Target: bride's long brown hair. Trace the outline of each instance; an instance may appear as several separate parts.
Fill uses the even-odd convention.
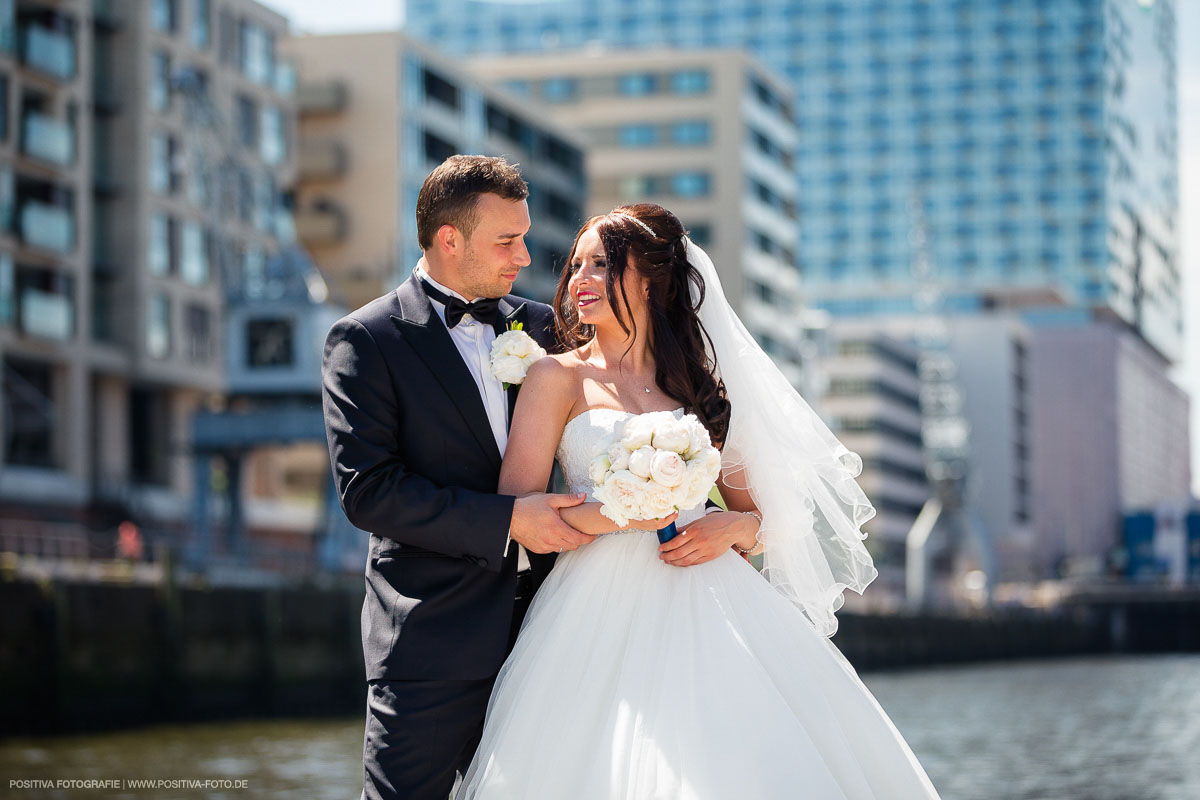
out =
[[[608,214],[590,218],[578,232],[559,281],[554,303],[557,338],[569,350],[590,342],[595,334],[593,326],[581,324],[568,284],[575,270],[575,257],[581,235],[595,228],[604,248],[608,267],[605,271],[606,293],[616,319],[626,333],[637,332],[624,289],[623,275],[630,266],[648,280],[649,343],[655,359],[657,386],[667,395],[683,403],[686,411],[696,415],[708,430],[715,444],[721,445],[729,427],[730,405],[705,343],[707,337],[697,313],[706,291],[701,274],[686,260],[685,228],[674,214],[657,204],[644,203],[618,207]],[[693,300],[692,285],[698,290]]]

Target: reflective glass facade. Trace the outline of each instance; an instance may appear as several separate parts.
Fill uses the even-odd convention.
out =
[[[1052,287],[1074,308],[1104,307],[1133,324],[1168,358],[1178,358],[1183,340],[1177,236],[1178,209],[1175,44],[1175,3],[1165,0],[677,0],[407,0],[407,32],[455,55],[581,50],[594,42],[611,48],[736,46],[744,49],[791,81],[801,144],[794,162],[798,181],[799,266],[807,295],[836,314],[910,313],[919,289],[938,289],[948,310],[970,312],[996,291]],[[631,77],[626,88],[633,94],[641,86]]]

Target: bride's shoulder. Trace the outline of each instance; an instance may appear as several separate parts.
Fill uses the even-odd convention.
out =
[[[558,354],[548,354],[535,362],[529,367],[525,381],[540,387],[551,388],[565,388],[572,385],[577,381],[576,374],[579,362],[573,351],[568,353]]]

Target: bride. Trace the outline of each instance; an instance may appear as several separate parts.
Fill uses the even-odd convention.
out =
[[[654,532],[675,518],[634,522],[622,529],[601,515],[598,501],[562,510],[564,520],[584,533],[605,534],[581,549],[563,554],[534,599],[515,647],[495,683],[480,746],[458,792],[457,798],[725,800],[729,798],[841,799],[936,798],[937,793],[908,746],[848,662],[830,641],[844,588],[861,591],[875,576],[859,527],[875,512],[853,479],[862,463],[841,446],[748,334],[724,298],[714,266],[672,213],[656,205],[639,203],[589,220],[577,236],[555,300],[560,335],[576,349],[541,359],[530,370],[519,394],[498,491],[516,496],[545,489],[556,457],[572,491],[594,491],[588,468],[601,441],[633,414],[666,410],[697,415],[723,453],[719,491],[731,511],[705,516],[703,507],[678,513],[679,535],[662,546]],[[742,556],[763,552],[762,576]]]

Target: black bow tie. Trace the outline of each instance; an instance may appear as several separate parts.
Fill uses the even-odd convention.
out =
[[[445,321],[448,329],[452,329],[461,321],[462,317],[469,314],[472,318],[480,322],[494,327],[499,317],[499,298],[482,298],[469,303],[457,297],[449,296],[432,286],[426,280],[421,280],[420,284],[428,296],[445,306]]]

